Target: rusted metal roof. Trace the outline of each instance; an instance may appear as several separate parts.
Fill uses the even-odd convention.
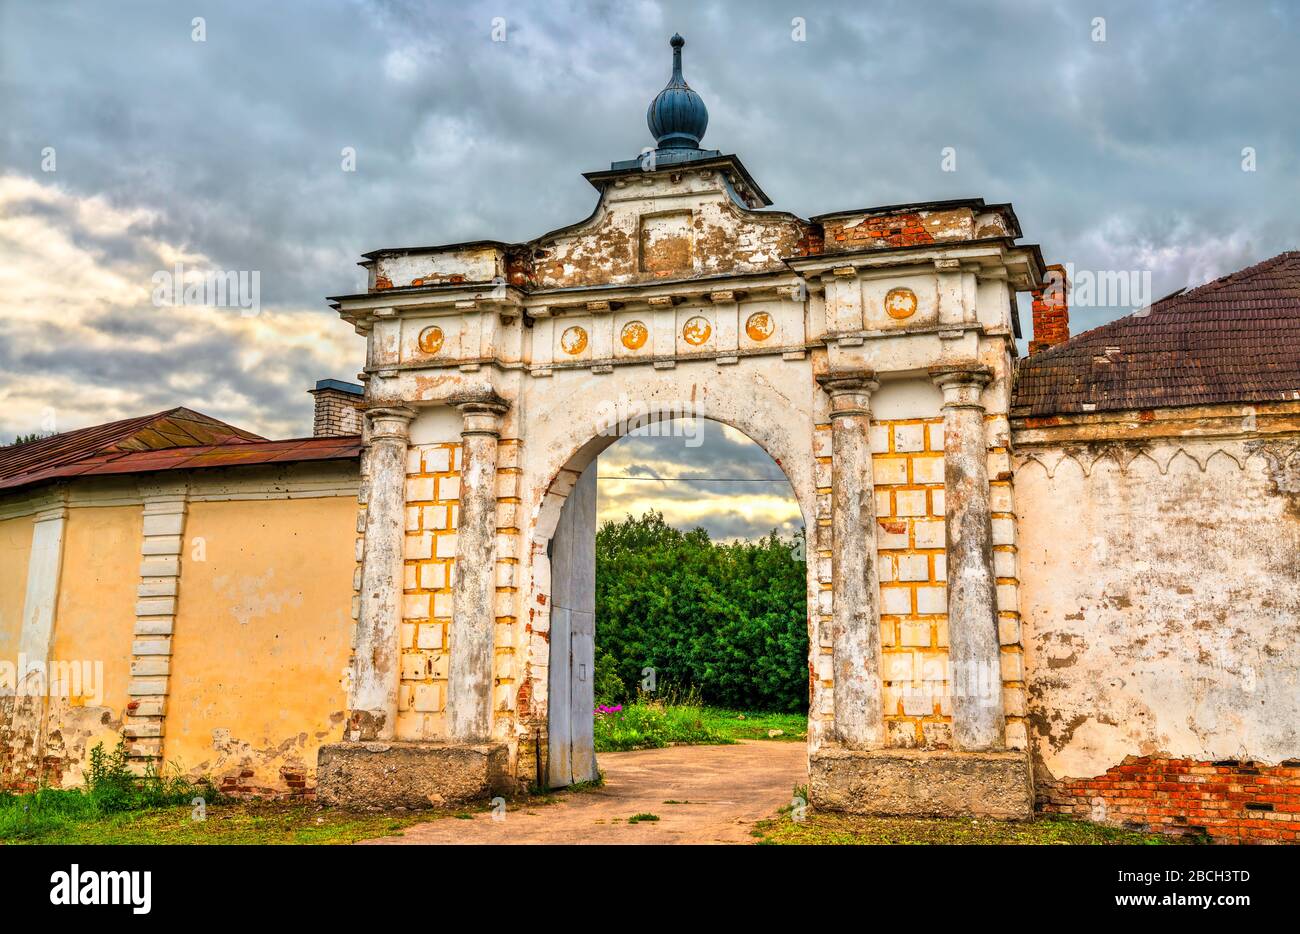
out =
[[[1017,373],[1012,414],[1021,417],[1040,417],[1058,414],[1300,399],[1300,251],[1287,252],[1194,289],[1167,297],[1138,312],[1083,333],[1021,361]]]
[[[0,447],[0,481],[37,469],[44,469],[77,462],[88,456],[104,453],[151,450],[203,444],[246,442],[266,440],[259,436],[184,407],[178,407],[166,411],[61,433],[19,445]]]
[[[358,435],[272,441],[182,407],[164,412],[72,431],[20,445],[0,449],[0,490],[13,490],[55,480],[94,475],[107,475],[357,458],[362,444]]]

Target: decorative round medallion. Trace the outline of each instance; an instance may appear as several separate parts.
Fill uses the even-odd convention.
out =
[[[753,341],[764,341],[774,333],[774,322],[771,315],[766,312],[756,312],[749,317],[746,323],[746,332]]]
[[[910,289],[899,287],[890,290],[885,297],[884,304],[885,311],[894,319],[905,319],[911,316],[916,312],[918,305],[917,295]]]
[[[621,331],[621,342],[626,349],[637,350],[644,346],[648,337],[648,331],[644,323],[634,320],[625,324]]]
[[[711,326],[708,320],[698,315],[689,319],[684,325],[682,334],[687,343],[697,346],[705,343],[711,335]]]
[[[587,333],[582,327],[574,326],[565,330],[561,336],[560,341],[561,347],[564,352],[571,355],[576,355],[580,353],[586,348],[588,341]]]
[[[431,326],[422,330],[418,336],[418,344],[421,351],[428,354],[435,354],[442,348],[444,341],[444,334],[441,328],[436,326]]]

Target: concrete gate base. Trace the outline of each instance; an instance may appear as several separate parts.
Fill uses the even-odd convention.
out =
[[[855,750],[826,746],[811,755],[809,792],[814,808],[873,816],[948,817],[979,817],[1010,820],[1030,820],[1033,815],[1033,797],[1030,761],[1027,752],[964,752],[893,749]]]
[[[508,773],[508,754],[506,744],[490,743],[473,745],[417,742],[380,741],[376,742],[348,742],[323,746],[318,753],[317,778],[317,799],[326,804],[351,807],[421,809],[450,806],[489,799],[495,795],[509,795],[514,788]]]

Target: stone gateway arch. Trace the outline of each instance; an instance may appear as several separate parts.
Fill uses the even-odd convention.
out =
[[[522,244],[487,241],[367,253],[368,291],[331,300],[367,340],[365,437],[355,635],[345,739],[319,753],[320,794],[325,801],[423,805],[486,796],[534,783],[564,784],[594,767],[549,761],[571,747],[547,738],[566,723],[584,667],[568,647],[589,638],[590,554],[552,563],[594,533],[594,458],[629,418],[695,416],[731,424],[764,448],[786,472],[807,523],[811,795],[816,806],[862,812],[1030,816],[1032,807],[1016,592],[1008,420],[1018,292],[1042,287],[1043,265],[1038,248],[1016,244],[1020,231],[1012,208],[975,199],[846,211],[805,219],[776,210],[736,156],[699,148],[708,114],[681,74],[681,37],[673,37],[673,78],[649,109],[658,148],[586,176],[599,194],[590,217]]]

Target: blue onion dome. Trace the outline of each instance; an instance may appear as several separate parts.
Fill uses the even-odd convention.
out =
[[[673,72],[669,83],[652,101],[647,112],[647,121],[659,149],[697,149],[707,127],[708,112],[700,96],[690,88],[683,77],[681,51],[686,41],[676,33],[669,42],[673,50]]]

